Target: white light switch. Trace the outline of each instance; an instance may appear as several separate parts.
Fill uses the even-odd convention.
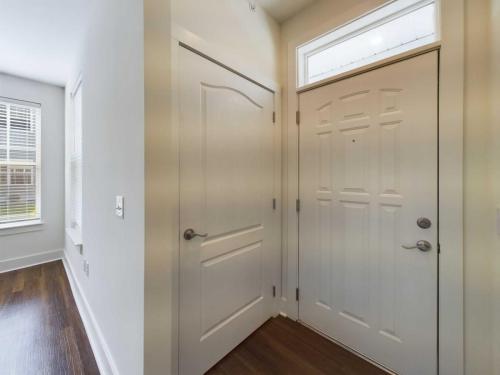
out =
[[[119,218],[124,218],[124,197],[122,196],[116,196],[115,211],[116,216],[121,217]]]

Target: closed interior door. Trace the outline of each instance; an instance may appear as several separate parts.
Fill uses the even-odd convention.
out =
[[[274,94],[184,48],[179,47],[180,83],[180,242],[180,373],[191,375],[202,374],[233,349],[271,316],[272,291],[270,269],[270,256],[273,237],[280,235],[271,229],[273,218],[274,160],[273,141],[274,133],[273,116]]]
[[[300,293],[299,314],[302,321],[398,374],[411,375],[436,375],[437,362],[438,198],[438,53],[432,52],[300,94],[301,123],[300,128],[300,198],[302,202],[300,216]]]

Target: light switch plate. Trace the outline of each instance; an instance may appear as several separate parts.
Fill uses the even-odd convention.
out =
[[[116,196],[115,209],[115,213],[117,217],[124,218],[124,197],[122,196]]]

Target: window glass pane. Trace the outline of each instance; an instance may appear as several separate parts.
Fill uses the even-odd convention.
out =
[[[300,84],[309,84],[346,72],[436,41],[437,37],[436,12],[436,4],[426,2],[423,6],[410,8],[410,10],[400,10],[395,14],[384,12],[383,8],[379,10],[380,16],[376,19],[376,14],[369,14],[371,24],[363,25],[363,19],[358,20],[339,29],[304,46],[299,49],[299,57],[305,60],[301,65],[304,70],[300,73],[305,76],[300,80]],[[356,22],[360,22],[360,28],[354,29]],[[334,34],[336,39],[331,40]],[[326,41],[321,45],[322,39]]]

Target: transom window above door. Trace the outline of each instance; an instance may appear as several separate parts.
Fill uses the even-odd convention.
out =
[[[297,49],[298,67],[298,87],[305,86],[376,62],[435,42],[439,40],[438,13],[437,0],[396,0],[388,3],[363,16],[328,33],[304,44]]]
[[[40,219],[40,135],[41,109],[39,105],[0,97],[0,229],[32,223]]]

